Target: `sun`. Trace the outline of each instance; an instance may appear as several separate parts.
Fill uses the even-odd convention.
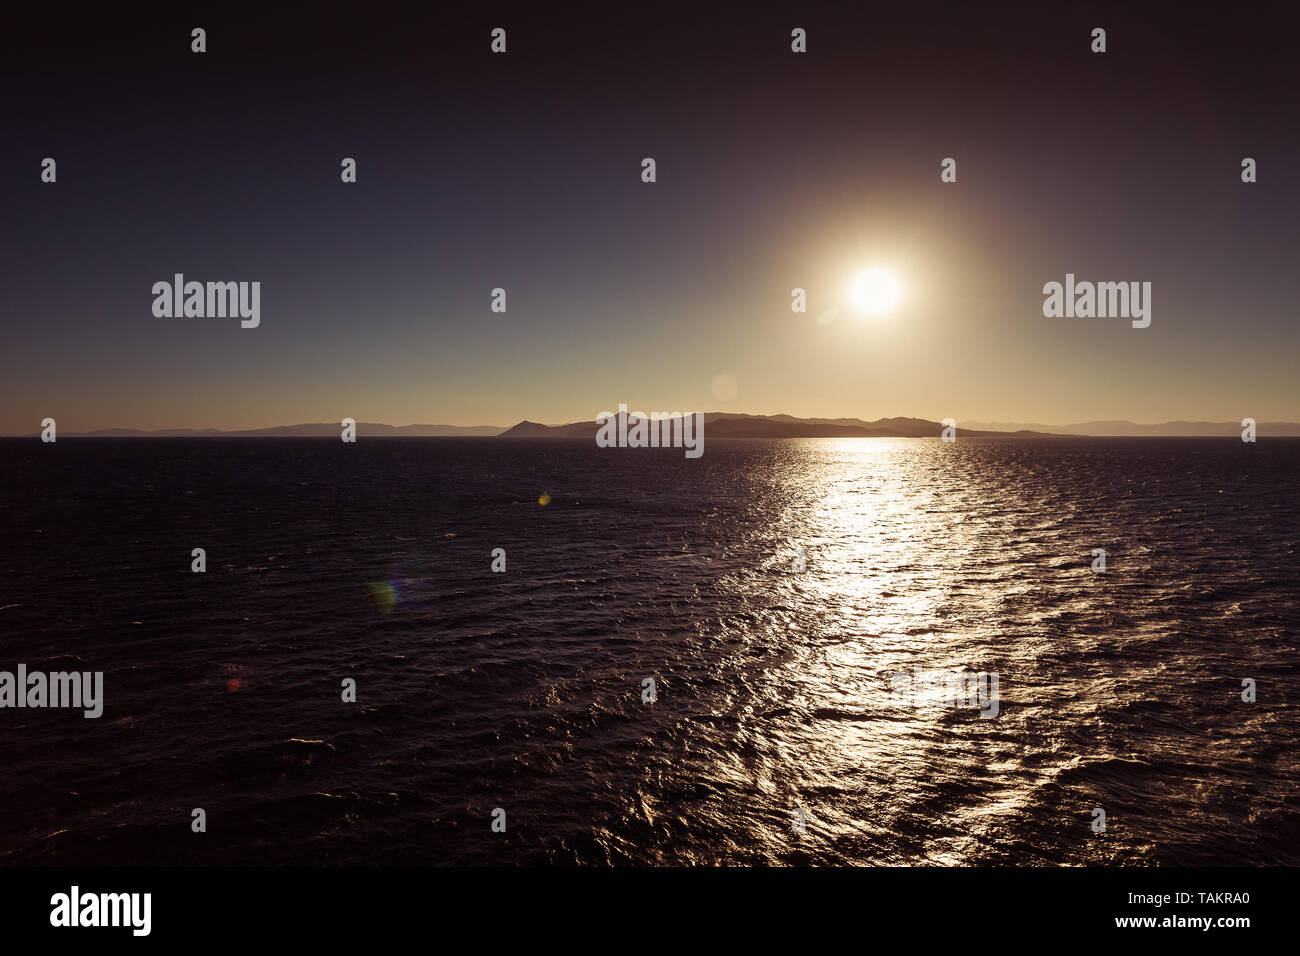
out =
[[[896,275],[880,267],[872,267],[858,274],[854,279],[850,288],[850,297],[853,304],[859,311],[868,315],[878,316],[888,313],[898,304],[902,294],[902,286]]]

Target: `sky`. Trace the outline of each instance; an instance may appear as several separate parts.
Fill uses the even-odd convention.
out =
[[[1057,423],[1097,420],[1300,420],[1296,294],[1300,63],[1281,5],[1209,11],[1078,3],[1060,9],[800,4],[770,5],[643,4],[307,6],[234,14],[226,4],[146,12],[22,12],[0,40],[0,109],[3,113],[0,434],[33,434],[48,415],[67,433],[108,427],[237,429],[327,421],[484,425],[589,420],[623,402],[636,409]],[[260,326],[248,330],[232,318],[155,317],[152,287],[178,273],[197,281],[260,281]],[[1081,280],[1151,282],[1152,321],[1044,317],[1044,283]],[[853,276],[876,265],[898,276],[904,295],[887,316],[858,315],[846,298]],[[207,53],[189,52],[193,27],[207,29]],[[1242,158],[1258,161],[1258,183],[1241,183]],[[807,54],[790,52],[792,28],[807,30]],[[342,158],[357,159],[357,183],[340,182]],[[1107,29],[1107,53],[1091,53],[1091,30]],[[490,32],[507,29],[507,53],[492,54]],[[57,182],[41,183],[42,158],[57,160]],[[807,290],[807,313],[791,312],[793,288]],[[657,182],[642,183],[642,158],[655,158]],[[957,182],[940,182],[945,157],[956,159]],[[496,287],[506,289],[507,312],[490,311]]]

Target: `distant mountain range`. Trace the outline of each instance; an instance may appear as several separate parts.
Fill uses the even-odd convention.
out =
[[[1048,431],[1054,434],[1099,437],[1239,437],[1242,431],[1241,419],[1224,422],[1190,421],[1176,421],[1157,424],[1140,424],[1125,420],[1113,420],[1093,421],[1062,426],[1052,426],[1030,423],[975,422],[966,423],[969,428],[997,431]],[[1257,422],[1256,427],[1258,436],[1279,437],[1300,437],[1300,424],[1293,422]]]
[[[705,438],[880,437],[938,437],[943,427],[939,422],[913,418],[884,418],[872,421],[853,418],[822,419],[818,418],[801,419],[786,415],[762,416],[715,412],[705,414]],[[1075,436],[1108,437],[1240,437],[1242,428],[1239,422],[1172,422],[1163,424],[1143,425],[1125,421],[1098,421],[1066,426],[1055,426],[1037,423],[957,422],[957,435],[969,437],[1014,435],[1029,437]],[[593,421],[550,426],[524,421],[503,432],[502,437],[594,437],[599,427]],[[1257,423],[1257,434],[1266,437],[1300,437],[1300,424],[1285,422]]]
[[[753,415],[724,412],[705,413],[705,439],[734,438],[919,437],[939,437],[943,426],[938,422],[914,418],[883,418],[871,421],[854,418],[798,418],[787,415]],[[1140,424],[1123,421],[1095,421],[1059,426],[1038,423],[958,422],[958,436],[1018,435],[1028,437],[1073,436],[1102,437],[1239,437],[1242,429],[1239,421],[1217,422],[1176,421],[1159,424]],[[377,423],[357,423],[358,437],[482,437],[533,438],[558,437],[594,438],[599,427],[593,420],[548,426],[525,420],[511,427],[422,424],[399,426]],[[124,438],[205,437],[339,437],[342,431],[338,423],[311,423],[249,430],[225,431],[214,429],[167,429],[148,431],[133,429],[105,429],[84,433],[62,432],[59,437]],[[1258,422],[1256,431],[1260,437],[1300,437],[1300,424],[1292,422]],[[37,437],[37,431],[21,437]]]
[[[704,414],[704,434],[706,439],[731,438],[817,438],[840,437],[939,437],[943,427],[941,423],[916,418],[892,418],[869,421],[854,418],[820,419],[816,418],[802,419],[786,415],[765,416],[718,412]],[[502,438],[534,438],[557,437],[594,438],[601,426],[592,421],[549,426],[524,420],[501,434]],[[978,431],[962,428],[959,423],[958,435],[1000,435],[1006,432]],[[1046,437],[1047,433],[1024,432],[1025,435]]]
[[[310,423],[249,430],[224,431],[217,429],[166,429],[149,431],[119,428],[80,433],[59,433],[59,437],[124,438],[197,437],[326,437],[339,438],[342,427],[337,423]],[[504,430],[501,426],[458,426],[434,424],[417,424],[402,426],[374,423],[358,423],[356,427],[358,436],[383,437],[490,437],[498,435]]]

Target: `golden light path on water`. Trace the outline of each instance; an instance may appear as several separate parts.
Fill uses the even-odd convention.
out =
[[[806,661],[801,672],[789,667],[772,678],[802,685],[804,698],[813,698],[822,713],[859,715],[859,719],[824,721],[835,733],[815,732],[802,736],[808,756],[798,762],[830,780],[861,774],[867,768],[890,768],[896,787],[924,795],[951,762],[943,756],[954,707],[938,685],[918,690],[909,704],[894,698],[891,679],[920,667],[933,675],[980,671],[990,662],[977,658],[969,641],[942,630],[964,567],[979,550],[979,522],[937,500],[942,459],[936,456],[918,463],[913,440],[865,439],[839,442],[824,450],[812,478],[820,484],[820,502],[807,513],[795,516],[819,569],[803,586],[807,600],[839,609],[840,638]],[[972,820],[963,820],[950,839],[927,848],[928,862],[949,863],[964,860],[979,837]],[[831,831],[839,835],[855,832],[870,838],[892,809],[882,804],[867,825],[853,815],[831,811]],[[991,795],[980,813],[1014,811],[1018,793],[1009,790]],[[896,785],[911,778],[910,788]]]
[[[893,785],[886,789],[924,795],[934,784],[934,768],[948,763],[939,752],[954,744],[943,741],[945,721],[953,712],[936,685],[909,706],[893,699],[891,678],[922,666],[927,672],[952,673],[983,669],[985,661],[972,659],[970,643],[940,631],[960,568],[979,546],[971,521],[954,519],[953,509],[936,501],[936,483],[927,471],[944,467],[939,457],[920,464],[908,450],[915,440],[866,439],[829,442],[803,477],[816,491],[789,515],[791,525],[802,530],[798,544],[817,569],[798,584],[801,600],[837,610],[836,636],[801,659],[765,676],[773,683],[798,689],[792,702],[821,716],[802,733],[792,728],[783,747],[804,752],[779,770],[786,777],[791,766],[801,768],[800,792],[838,788],[835,781],[873,775],[889,768]],[[872,840],[897,806],[879,805],[864,819],[859,812],[836,812],[834,801],[806,809],[830,839],[853,835]],[[955,862],[964,858],[978,833],[967,831],[927,850],[931,863]],[[1009,792],[984,809],[993,813],[997,802],[1011,809],[1016,797]]]
[[[720,621],[722,645],[737,649],[720,667],[717,685],[696,689],[726,703],[687,721],[673,767],[676,788],[659,779],[642,794],[637,809],[649,823],[673,807],[678,826],[706,834],[687,855],[696,862],[816,861],[953,864],[986,861],[1033,841],[1046,860],[1061,839],[1086,844],[1088,806],[1060,810],[1055,778],[1080,764],[1079,748],[1062,747],[1070,721],[1090,721],[1114,692],[1114,676],[1080,658],[1080,667],[1042,673],[1035,661],[1054,644],[1048,615],[1098,609],[1086,556],[1092,541],[1068,521],[1074,505],[1056,502],[1042,474],[1024,476],[1034,488],[1020,487],[1013,463],[992,475],[967,449],[937,441],[902,438],[790,442],[780,457],[752,473],[758,499],[747,508],[749,541],[715,560],[723,571],[716,583],[725,605],[745,607],[744,621]],[[919,671],[931,677],[982,672],[999,674],[997,715],[982,719],[979,707],[954,704],[949,688],[936,686],[900,701],[892,681]],[[1086,761],[1122,759],[1097,742]],[[1076,833],[1050,817],[1052,813],[1077,815]],[[694,778],[697,794],[676,792],[683,776]],[[807,818],[805,832],[796,835],[792,819],[798,810]],[[680,845],[663,860],[682,860]],[[1063,836],[1043,835],[1055,823]],[[1052,803],[1030,812],[1028,802]]]

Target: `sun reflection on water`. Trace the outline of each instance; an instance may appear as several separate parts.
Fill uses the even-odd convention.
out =
[[[971,859],[981,839],[1014,814],[1027,791],[1007,723],[981,719],[976,709],[952,707],[931,694],[905,704],[891,697],[891,676],[919,669],[936,675],[1007,668],[1006,645],[993,626],[1002,599],[983,565],[1005,563],[996,550],[1000,537],[987,517],[967,510],[973,490],[954,485],[953,448],[935,439],[830,439],[792,443],[775,469],[781,499],[755,548],[767,552],[762,578],[738,570],[719,581],[733,596],[775,612],[743,635],[753,642],[767,625],[785,630],[779,652],[757,663],[735,660],[750,696],[736,725],[709,726],[716,762],[702,771],[707,777],[769,797],[748,822],[767,859],[838,858],[861,862],[957,863]],[[773,822],[774,805],[804,810],[812,823],[803,836]],[[725,812],[734,829],[735,805]]]

